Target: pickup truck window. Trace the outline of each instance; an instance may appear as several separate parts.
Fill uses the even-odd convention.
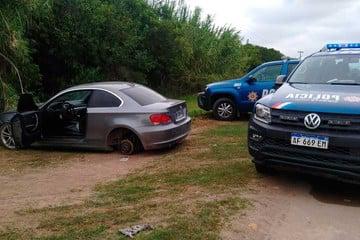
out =
[[[256,78],[256,80],[261,82],[262,81],[275,81],[277,76],[280,75],[281,71],[282,65],[272,65],[270,66],[266,66],[262,68],[252,75]]]
[[[293,71],[298,64],[296,63],[292,63],[288,64],[288,75]]]

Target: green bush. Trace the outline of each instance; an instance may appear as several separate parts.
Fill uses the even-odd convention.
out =
[[[135,82],[145,84],[163,93],[174,95],[190,94],[199,90],[207,83],[218,80],[237,77],[262,62],[281,59],[282,54],[278,51],[247,44],[243,45],[240,33],[231,27],[217,27],[210,16],[203,19],[201,9],[190,10],[183,1],[169,0],[68,0],[59,1],[52,0],[2,0],[0,4],[0,52],[13,61],[19,70],[26,89],[35,93],[41,100],[64,88],[79,83],[110,80]],[[0,56],[0,80],[20,92],[19,86],[14,69]]]

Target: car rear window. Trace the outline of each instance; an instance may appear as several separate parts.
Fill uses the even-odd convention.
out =
[[[99,108],[114,107],[118,107],[121,105],[121,101],[118,98],[111,94],[107,92],[100,90],[94,90],[89,101],[88,106],[90,108]]]
[[[154,91],[148,88],[141,86],[137,86],[125,89],[121,91],[138,103],[139,105],[144,106],[156,103],[165,101],[166,99],[165,97]]]

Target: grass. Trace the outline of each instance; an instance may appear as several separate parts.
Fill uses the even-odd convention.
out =
[[[94,190],[94,195],[81,204],[39,209],[27,209],[18,214],[25,218],[30,218],[37,223],[37,227],[28,227],[12,228],[0,231],[0,239],[108,239],[127,239],[118,233],[118,229],[141,223],[149,223],[155,226],[154,230],[139,234],[136,238],[141,240],[180,239],[188,240],[207,239],[219,239],[221,229],[231,217],[251,204],[241,196],[250,179],[256,176],[250,162],[246,144],[247,122],[232,122],[224,123],[202,118],[195,118],[193,135],[184,144],[160,155],[153,165],[129,174],[126,178],[97,186]],[[194,97],[188,97],[189,111],[193,116],[197,114]]]
[[[186,101],[189,115],[192,117],[197,117],[202,116],[207,114],[207,112],[199,108],[197,104],[197,96],[195,95],[191,95],[187,96],[181,97],[181,99]]]

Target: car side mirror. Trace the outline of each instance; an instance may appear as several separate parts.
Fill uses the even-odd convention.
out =
[[[275,87],[276,89],[280,88],[285,82],[287,80],[287,76],[285,75],[280,75],[276,78]]]
[[[252,75],[250,75],[247,80],[248,83],[252,83],[257,81],[257,79]]]

